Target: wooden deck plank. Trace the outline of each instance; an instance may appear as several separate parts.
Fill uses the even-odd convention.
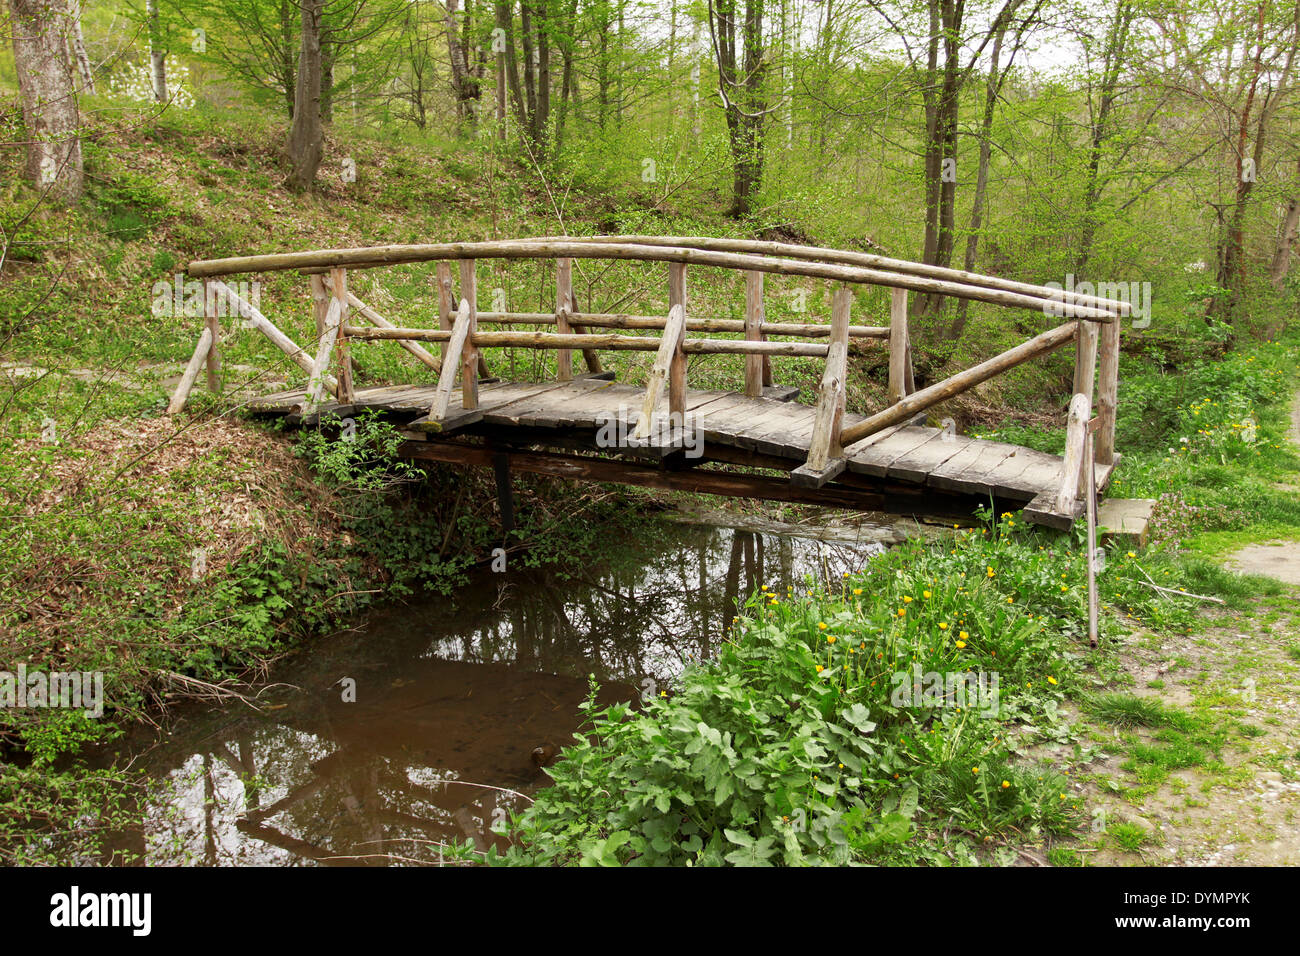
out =
[[[944,436],[940,430],[920,425],[904,425],[847,454],[846,467],[860,475],[931,487],[937,491],[985,497],[991,494],[1012,502],[1031,502],[1060,488],[1061,457],[1009,444],[963,436]],[[587,376],[566,382],[521,383],[495,382],[482,384],[479,409],[469,414],[462,412],[459,393],[452,397],[443,431],[467,427],[481,421],[486,425],[540,429],[533,438],[552,430],[595,430],[622,409],[634,426],[644,394],[643,388]],[[686,397],[686,410],[697,416],[706,446],[711,443],[799,464],[806,458],[815,409],[777,397],[750,398],[741,393],[718,390],[690,390]],[[434,385],[399,385],[361,388],[350,406],[323,405],[322,413],[352,414],[357,409],[372,408],[393,413],[426,415],[435,390]],[[304,389],[290,389],[254,398],[245,406],[253,412],[289,415],[305,396]],[[1098,466],[1098,487],[1104,488],[1114,470],[1112,466]],[[845,412],[845,427],[864,417]],[[407,426],[419,430],[423,417]]]
[[[918,426],[906,426],[882,441],[852,455],[848,460],[848,469],[854,472],[880,478],[887,476],[889,466],[904,456],[926,443],[939,434],[939,430]]]
[[[896,459],[887,467],[887,476],[893,478],[916,483],[923,483],[929,474],[977,440],[969,436],[953,435],[940,431],[928,441]]]
[[[1003,460],[1017,451],[1017,447],[1003,443],[979,440],[954,456],[930,474],[926,484],[939,490],[964,492],[985,496],[992,493],[993,487],[987,480],[987,474],[999,465]]]

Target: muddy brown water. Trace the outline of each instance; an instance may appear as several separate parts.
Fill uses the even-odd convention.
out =
[[[141,822],[112,843],[147,864],[250,865],[380,865],[439,862],[439,845],[452,841],[502,845],[490,828],[548,782],[542,763],[578,731],[590,674],[600,683],[599,705],[659,692],[693,659],[709,659],[724,639],[738,603],[764,584],[781,591],[862,567],[882,546],[665,522],[634,552],[622,541],[610,541],[610,555],[574,575],[520,567],[501,573],[482,572],[451,598],[423,597],[375,611],[353,628],[311,643],[277,665],[257,711],[241,703],[182,708],[162,739],[128,740],[118,760],[132,758],[154,784],[137,811]]]

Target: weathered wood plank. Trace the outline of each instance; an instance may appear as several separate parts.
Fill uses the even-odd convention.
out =
[[[169,403],[167,410],[167,415],[173,415],[179,412],[184,406],[200,369],[207,358],[212,341],[212,329],[204,327],[191,358],[185,369]]]
[[[684,309],[680,303],[675,303],[671,309],[654,363],[648,376],[636,432],[633,437],[642,441],[648,438],[659,398],[680,356],[680,344],[684,331]],[[670,411],[684,412],[684,391],[678,400],[681,404],[676,408],[672,408],[670,398]]]
[[[463,359],[467,342],[471,332],[471,304],[463,298],[453,328],[452,336],[444,353],[441,373],[429,414],[435,420],[441,420],[446,414],[457,371],[464,368]],[[472,408],[477,402],[477,387],[462,392],[463,407]],[[474,373],[474,367],[470,366],[470,378]]]
[[[929,441],[938,434],[938,430],[925,427],[905,426],[889,437],[868,448],[854,453],[848,460],[848,468],[857,473],[882,478],[887,476],[889,468],[895,461]]]
[[[908,298],[907,289],[894,287],[891,291],[891,314],[889,348],[888,397],[890,404],[896,404],[907,395],[907,376],[909,337],[908,324]]]
[[[808,455],[805,464],[791,473],[791,479],[797,483],[819,487],[844,469],[847,463],[840,459],[834,467],[828,467],[832,458],[843,458],[840,442],[840,427],[844,411],[846,391],[848,328],[853,293],[846,286],[836,290],[832,305],[832,335],[811,432],[808,441]]]
[[[976,440],[968,436],[950,435],[941,430],[927,442],[891,462],[887,469],[887,477],[918,483],[923,483],[930,474]]]
[[[749,270],[746,274],[745,338],[749,341],[762,341],[764,337],[761,329],[764,318],[763,293],[764,280],[763,273]],[[745,395],[756,399],[762,395],[763,384],[762,377],[763,367],[762,356],[755,353],[751,353],[746,356],[745,367]]]

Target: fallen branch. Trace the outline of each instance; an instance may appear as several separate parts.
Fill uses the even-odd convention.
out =
[[[1135,582],[1152,588],[1159,592],[1173,594],[1185,597],[1189,597],[1222,605],[1227,603],[1223,600],[1215,597],[1196,594],[1182,590],[1169,588],[1157,585],[1147,572],[1138,565],[1135,564],[1139,571],[1146,577],[1148,582]]]

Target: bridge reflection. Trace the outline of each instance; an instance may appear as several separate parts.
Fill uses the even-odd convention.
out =
[[[569,576],[535,568],[483,575],[449,600],[431,597],[374,613],[364,625],[319,642],[285,663],[273,678],[296,687],[260,713],[208,708],[187,713],[170,737],[143,757],[159,792],[141,808],[141,826],[115,845],[153,863],[185,862],[209,865],[379,865],[440,862],[440,847],[452,841],[504,847],[491,826],[525,805],[548,779],[535,763],[534,750],[562,747],[579,728],[590,673],[601,683],[599,706],[659,692],[692,660],[709,659],[726,636],[738,605],[763,584],[781,592],[860,567],[879,547],[692,526],[662,525],[650,547]],[[355,702],[344,702],[340,680],[355,680]]]

